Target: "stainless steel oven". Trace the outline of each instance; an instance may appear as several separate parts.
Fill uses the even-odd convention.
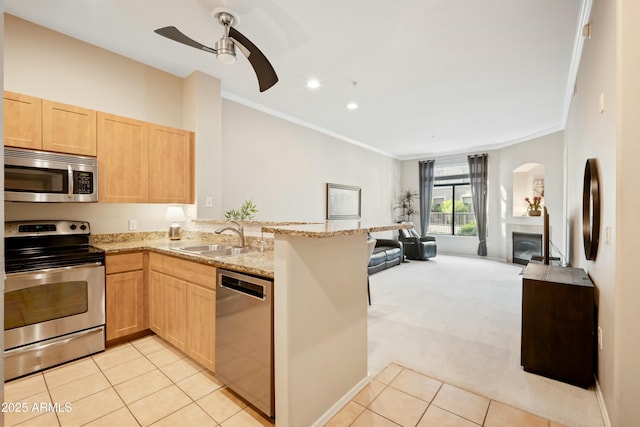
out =
[[[4,153],[5,201],[38,202],[98,202],[97,172],[97,158],[81,156],[11,148],[5,148]]]
[[[7,380],[104,350],[105,334],[105,279],[104,252],[88,245],[89,224],[81,221],[27,221],[5,223],[5,268],[7,272],[5,284],[5,341],[4,345],[5,376]]]

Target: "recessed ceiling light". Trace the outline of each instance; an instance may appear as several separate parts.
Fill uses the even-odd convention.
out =
[[[320,82],[316,79],[309,79],[307,82],[307,87],[310,89],[318,89],[320,86]]]
[[[352,110],[354,110],[358,109],[358,104],[354,102],[351,102],[347,104],[347,109]]]

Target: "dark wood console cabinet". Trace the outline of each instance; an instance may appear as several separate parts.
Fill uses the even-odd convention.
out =
[[[525,371],[541,375],[586,388],[591,386],[594,380],[595,330],[595,309],[594,286],[583,269],[553,266],[535,263],[529,263],[523,272],[521,358],[521,363]]]

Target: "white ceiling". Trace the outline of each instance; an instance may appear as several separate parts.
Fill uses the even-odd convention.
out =
[[[185,78],[196,69],[221,79],[224,96],[290,119],[401,159],[497,148],[563,129],[582,43],[580,34],[589,0],[321,0],[3,0],[6,12]],[[240,22],[235,28],[257,45],[272,63],[281,80],[272,88],[260,94],[251,66],[242,55],[234,65],[226,66],[217,62],[214,55],[176,43],[152,32],[156,28],[172,25],[199,42],[213,47],[223,28],[210,17],[209,9],[224,6],[238,11]],[[306,79],[313,77],[321,81],[320,89],[313,91],[306,88]],[[355,111],[346,110],[346,104],[353,99],[361,107]]]

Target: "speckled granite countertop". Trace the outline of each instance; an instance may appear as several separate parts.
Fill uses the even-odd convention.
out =
[[[106,251],[107,255],[148,250],[200,263],[270,278],[274,278],[274,264],[273,239],[262,240],[258,237],[246,236],[247,244],[253,247],[259,247],[260,242],[266,242],[266,250],[239,255],[219,257],[209,257],[175,250],[179,247],[216,243],[228,243],[235,244],[235,236],[223,235],[217,235],[213,233],[184,231],[181,240],[169,240],[165,232],[149,232],[94,235],[90,236],[90,244]],[[412,225],[408,223],[399,223],[382,225],[357,221],[327,221],[320,223],[262,223],[261,230],[266,233],[270,233],[300,237],[315,238],[322,238],[362,234],[408,228]]]
[[[179,240],[173,241],[166,238],[158,238],[154,235],[149,235],[147,239],[135,240],[120,239],[116,241],[103,241],[107,239],[97,239],[90,243],[94,246],[105,250],[107,255],[141,251],[151,251],[213,266],[219,268],[223,268],[270,278],[274,278],[274,263],[273,250],[258,251],[240,255],[217,257],[209,257],[177,251],[175,248],[202,244],[219,243],[208,240],[197,239]]]
[[[321,238],[352,235],[411,228],[411,224],[407,223],[399,223],[384,225],[369,224],[358,221],[328,221],[323,223],[303,224],[298,224],[279,226],[263,226],[262,230],[269,233],[290,235],[300,237]]]

